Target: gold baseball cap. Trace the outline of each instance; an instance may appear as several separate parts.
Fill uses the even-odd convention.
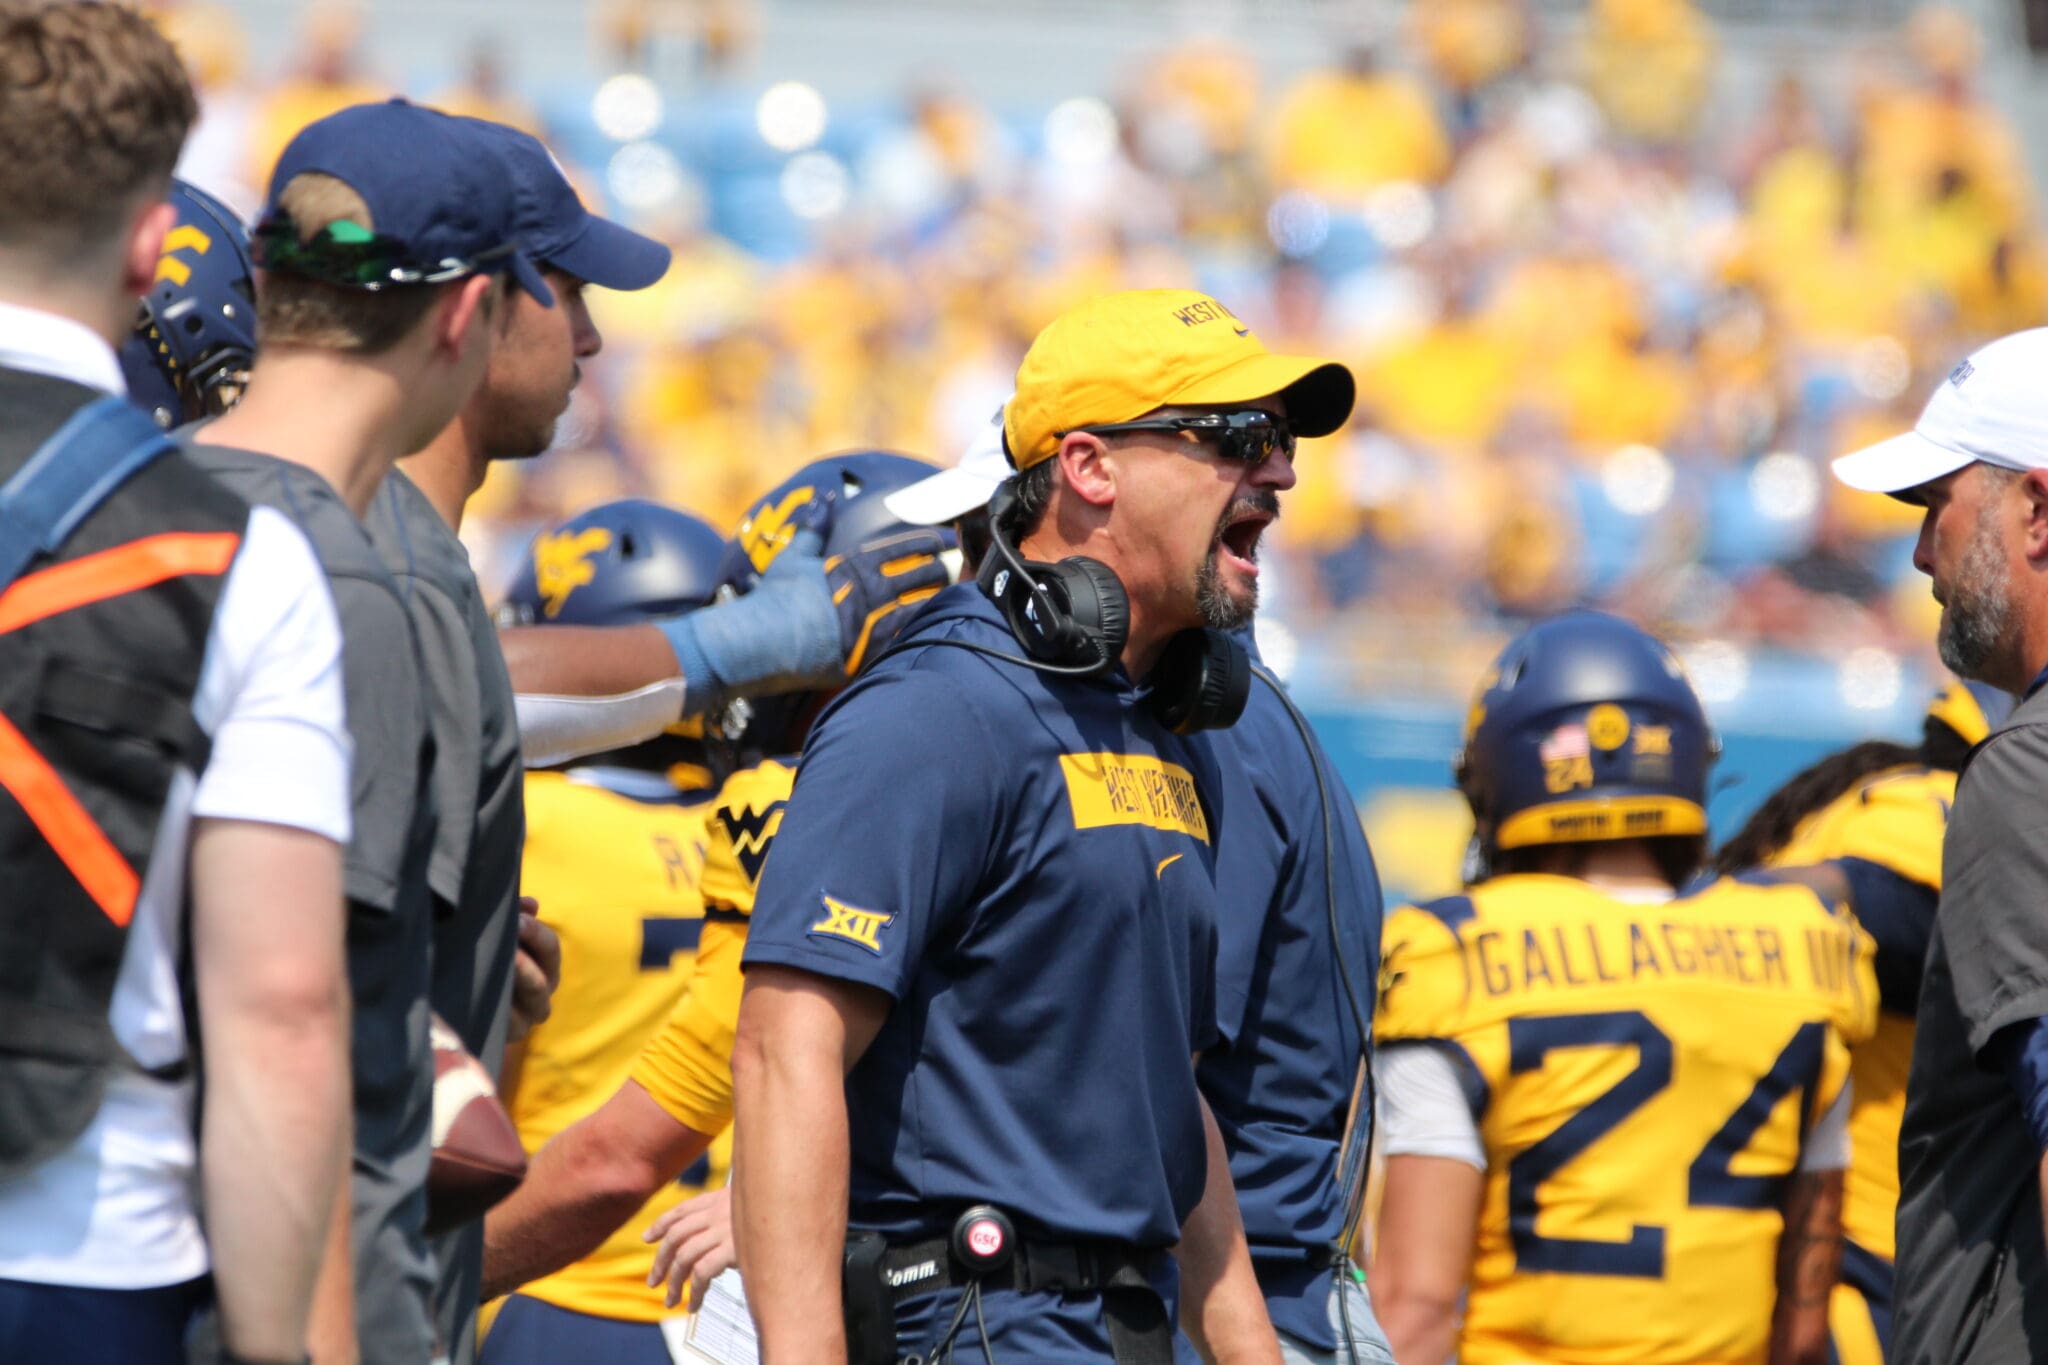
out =
[[[1329,436],[1348,419],[1355,400],[1355,380],[1346,366],[1326,359],[1275,355],[1226,306],[1191,290],[1134,290],[1101,295],[1061,315],[1039,333],[1019,368],[1015,394],[1005,409],[1005,449],[1016,469],[1025,470],[1057,454],[1061,433],[1096,425],[1133,420],[1160,407],[1240,404],[1278,393],[1286,399],[1289,427],[1301,437]]]

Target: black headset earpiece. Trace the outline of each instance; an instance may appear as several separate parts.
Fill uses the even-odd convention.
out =
[[[1129,637],[1130,611],[1128,595],[1115,572],[1099,560],[1073,555],[1055,563],[1025,560],[1009,538],[1016,497],[1014,480],[1000,484],[989,504],[990,553],[983,558],[976,581],[1002,611],[1010,630],[1037,664],[1078,676],[1095,676],[1115,668]],[[1151,674],[1150,710],[1168,729],[1180,734],[1230,726],[1241,716],[1249,694],[1252,665],[1241,643],[1221,631],[1191,628],[1172,637]]]
[[[1128,641],[1130,622],[1129,600],[1119,577],[1106,565],[1090,557],[1070,556],[1049,567],[1058,590],[1064,595],[1071,625],[1109,661],[1119,660]]]
[[[1169,730],[1183,735],[1202,730],[1228,728],[1240,718],[1247,704],[1251,681],[1251,664],[1248,651],[1235,637],[1215,629],[1189,629],[1172,636],[1152,674],[1154,686],[1150,701],[1152,712]]]
[[[1120,657],[1129,631],[1129,604],[1120,580],[1105,564],[1082,557],[1070,557],[1055,564],[1025,560],[1010,541],[1008,523],[1015,504],[1014,484],[1007,482],[998,488],[989,506],[991,549],[977,575],[978,582],[1002,611],[1012,632],[1032,657],[1048,664],[1085,669],[1090,675],[1110,671]]]

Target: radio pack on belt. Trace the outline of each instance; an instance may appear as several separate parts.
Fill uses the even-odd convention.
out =
[[[134,1065],[113,1034],[108,1012],[137,900],[175,772],[204,768],[209,745],[191,710],[223,578],[239,547],[247,505],[188,466],[150,469],[173,446],[148,417],[122,399],[108,396],[81,407],[15,469],[0,455],[0,873],[7,891],[0,899],[0,1179],[27,1170],[72,1142],[97,1113],[109,1072]]]
[[[1102,1315],[1116,1365],[1174,1365],[1173,1328],[1152,1280],[1170,1253],[1104,1243],[1052,1242],[1021,1237],[1008,1213],[984,1203],[960,1212],[947,1236],[893,1245],[873,1230],[849,1229],[845,1246],[843,1288],[849,1365],[898,1365],[895,1307],[901,1302],[957,1287],[965,1290],[940,1341],[923,1360],[929,1365],[951,1360],[955,1338],[986,1288],[1032,1293],[1081,1293],[1102,1295]],[[999,1365],[991,1342],[981,1342],[983,1357]],[[976,1330],[984,1330],[977,1311]]]

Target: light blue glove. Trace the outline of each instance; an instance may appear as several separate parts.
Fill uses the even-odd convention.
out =
[[[950,541],[934,530],[905,531],[866,543],[851,552],[821,559],[831,508],[826,500],[796,530],[746,596],[659,623],[676,654],[685,684],[684,706],[689,715],[719,712],[732,697],[837,689],[884,651],[916,613],[913,608],[942,590],[952,579],[944,555]]]
[[[822,556],[824,540],[816,518],[796,531],[789,545],[771,563],[752,592],[742,597],[657,623],[676,654],[685,686],[684,708],[688,714],[714,714],[734,696],[800,691],[844,682],[840,615],[833,602]]]

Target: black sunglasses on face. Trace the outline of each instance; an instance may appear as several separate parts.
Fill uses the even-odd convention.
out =
[[[1176,433],[1191,432],[1213,447],[1222,458],[1255,466],[1269,459],[1277,451],[1293,458],[1297,439],[1284,420],[1265,410],[1248,409],[1230,412],[1173,417],[1148,418],[1074,428],[1078,432],[1099,435],[1150,431]],[[1063,437],[1071,431],[1055,432],[1056,437]]]
[[[429,264],[415,261],[404,243],[345,221],[331,223],[308,239],[302,239],[289,215],[279,213],[261,223],[251,237],[251,256],[254,264],[264,269],[307,278],[335,286],[376,292],[392,285],[437,284],[485,271],[510,258],[518,246],[511,241],[465,258],[448,257]]]

